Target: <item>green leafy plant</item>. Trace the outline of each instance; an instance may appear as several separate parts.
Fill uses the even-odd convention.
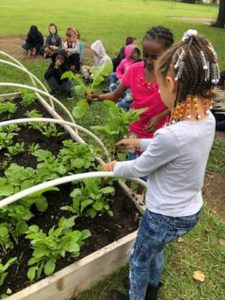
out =
[[[34,225],[30,226],[25,237],[31,241],[31,246],[33,250],[32,257],[28,262],[29,269],[27,275],[30,281],[32,281],[36,278],[38,279],[41,275],[43,271],[47,276],[53,273],[55,269],[57,260],[65,256],[68,251],[73,257],[79,256],[80,252],[80,247],[84,244],[84,240],[88,238],[91,234],[89,230],[85,230],[79,231],[77,230],[73,231],[72,228],[75,224],[75,216],[67,219],[63,217],[59,221],[58,227],[55,229],[54,227],[49,230],[48,234],[44,233],[38,226]]]
[[[41,113],[35,109],[32,110],[27,112],[26,115],[27,117],[32,118],[42,118],[43,117],[42,113]]]
[[[73,116],[77,119],[81,119],[86,113],[89,107],[89,106],[86,99],[81,99],[83,100],[78,101],[76,105],[73,109],[72,112]]]
[[[17,111],[17,107],[16,104],[9,101],[6,101],[2,102],[1,100],[0,105],[0,115],[5,114],[5,113],[8,114],[13,114]]]
[[[13,243],[10,238],[10,232],[12,229],[12,225],[9,223],[4,222],[6,223],[0,223],[0,246],[2,250],[4,253],[5,254],[7,253],[8,249],[13,249]]]
[[[108,196],[114,194],[115,190],[114,187],[110,186],[102,187],[101,179],[97,178],[93,178],[84,181],[80,188],[76,188],[72,191],[70,195],[72,198],[72,202],[73,202],[72,206],[65,206],[60,209],[70,211],[77,216],[85,215],[89,216],[93,218],[98,214],[106,211],[110,215],[112,216],[112,212],[110,209],[108,202]]]
[[[10,259],[4,264],[3,265],[0,259],[0,285],[1,287],[4,283],[6,276],[7,278],[8,273],[7,271],[12,264],[14,264],[17,259],[16,257]]]
[[[23,89],[20,91],[22,96],[21,104],[22,104],[26,107],[31,105],[32,104],[36,101],[36,98],[34,93],[29,91],[25,89]]]
[[[18,135],[15,133],[10,133],[0,132],[0,150],[4,148],[6,148],[10,146],[11,144],[12,146],[14,136]]]
[[[96,87],[104,81],[104,77],[109,75],[112,70],[112,65],[113,64],[109,63],[101,66],[93,71],[91,77],[92,80],[90,84],[86,84],[84,79],[78,74],[74,74],[72,71],[68,71],[64,73],[61,77],[61,79],[67,79],[69,78],[73,80],[75,85],[74,88],[75,91],[78,96],[79,97],[83,97],[87,94],[92,92]]]
[[[64,147],[61,149],[58,157],[61,163],[66,167],[67,171],[73,171],[77,169],[79,170],[79,172],[89,169],[92,167],[95,167],[94,160],[95,162],[95,154],[87,144],[83,144],[79,145],[75,143],[71,139],[69,140],[65,140],[63,143]]]
[[[67,170],[67,168],[62,164],[60,159],[55,157],[50,151],[41,149],[39,149],[35,151],[34,150],[33,155],[37,158],[38,164],[36,170],[36,179],[38,183],[43,182],[54,179],[66,174]]]
[[[21,129],[16,125],[9,125],[11,126],[6,126],[0,127],[0,150],[7,148],[13,144],[13,138],[19,133],[17,132]]]
[[[41,183],[40,177],[38,175],[38,170],[30,167],[25,168],[14,163],[12,163],[9,167],[9,168],[5,170],[4,175],[5,173],[5,177],[0,177],[0,198],[9,196],[14,193],[16,193],[20,191],[35,185]],[[36,195],[40,196],[39,193],[37,194],[33,194],[33,196]],[[51,172],[51,170],[48,171]],[[54,190],[56,189],[55,187]]]
[[[78,119],[82,118],[86,113],[89,107],[89,106],[85,97],[88,93],[89,94],[94,91],[94,89],[104,81],[104,77],[109,75],[112,70],[112,64],[108,63],[109,64],[105,64],[94,70],[91,76],[92,80],[90,84],[86,84],[84,79],[79,75],[78,74],[74,74],[72,71],[68,71],[63,74],[61,78],[64,79],[69,78],[73,80],[74,82],[74,90],[76,94],[80,100],[74,108],[72,112],[74,117]]]
[[[13,188],[13,193],[19,192],[21,190],[34,185],[35,170],[33,168],[29,167],[23,167],[18,165],[14,163],[13,163],[11,164],[10,164],[9,168],[5,170],[4,175],[5,173],[5,178],[7,181],[7,186],[12,186]],[[5,194],[4,196],[10,196]],[[3,181],[3,177],[1,180]]]
[[[20,142],[22,143],[16,143],[15,145],[11,146],[8,147],[8,153],[5,153],[5,156],[8,157],[15,156],[19,154],[24,152],[25,151],[25,147],[23,146],[25,146],[24,142]]]
[[[48,138],[52,136],[56,137],[59,136],[63,135],[64,133],[59,131],[54,123],[42,123],[36,122],[29,125],[34,129],[35,129],[39,130],[42,134]],[[31,111],[26,113],[26,116],[30,118],[42,118],[43,116],[41,113],[34,109],[34,110]]]
[[[30,208],[23,206],[25,205],[17,204],[12,204],[1,209],[1,219],[4,221],[9,221],[12,226],[12,232],[9,233],[13,235],[13,236],[15,240],[17,240],[19,236],[25,233],[28,227],[27,223],[33,216],[33,215],[29,209]]]
[[[34,154],[34,152],[40,149],[40,145],[37,143],[38,144],[32,143],[28,148],[28,153],[32,155]]]
[[[48,191],[58,191],[58,188],[54,187],[51,187],[35,193],[31,195],[22,199],[18,202],[4,207],[0,210],[0,222],[10,222],[13,227],[10,233],[12,233],[15,240],[16,240],[18,236],[25,233],[28,227],[27,222],[33,217],[33,213],[30,210],[31,206],[35,205],[40,212],[44,212],[48,207],[47,198],[42,194]],[[38,184],[40,179],[37,175],[37,171],[35,169],[22,167],[16,164],[11,164],[9,168],[5,172],[5,177],[0,177],[0,198],[4,198],[22,190]]]
[[[100,126],[92,126],[91,129],[99,135],[105,144],[109,148],[107,149],[112,149],[112,154],[116,153],[115,152],[115,143],[121,139],[125,136],[128,136],[129,132],[129,125],[134,122],[138,120],[141,113],[142,113],[146,110],[144,109],[134,110],[130,109],[127,113],[121,108],[118,107],[114,102],[110,101],[104,101],[104,103],[106,107],[106,115],[105,124],[104,124]]]

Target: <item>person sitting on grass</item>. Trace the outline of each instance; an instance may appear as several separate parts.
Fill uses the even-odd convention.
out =
[[[49,34],[46,40],[44,47],[44,57],[47,58],[51,57],[51,55],[58,51],[62,49],[62,42],[61,38],[57,33],[57,26],[53,23],[51,23],[48,28],[49,30]]]
[[[21,45],[23,46],[21,47],[27,51],[27,57],[29,58],[32,56],[36,56],[34,55],[39,54],[43,55],[43,47],[44,41],[42,33],[39,30],[38,32],[38,27],[34,25],[33,24],[30,28],[29,32],[28,32],[25,44]]]
[[[135,44],[136,40],[136,38],[132,36],[128,36],[126,39],[125,44],[126,45],[122,47],[119,52],[117,56],[117,57],[112,59],[113,65],[113,72],[116,72],[116,69],[122,60],[123,59],[125,58],[125,47],[131,44]]]
[[[141,50],[133,45],[130,45],[125,47],[125,57],[120,63],[116,70],[116,75],[117,79],[122,79],[123,76],[128,68],[134,63],[141,61]]]
[[[72,27],[68,27],[66,30],[66,40],[63,41],[63,49],[67,52],[68,58],[68,63],[70,67],[71,70],[75,73],[79,73],[80,71],[80,49],[79,42],[77,39],[77,33],[76,29]]]
[[[132,109],[146,109],[140,116],[139,120],[131,124],[129,128],[131,137],[144,138],[152,138],[155,131],[164,126],[168,119],[168,115],[169,113],[167,108],[162,101],[160,97],[158,85],[156,81],[155,70],[154,70],[156,61],[160,54],[172,45],[173,41],[173,35],[170,30],[161,26],[153,27],[145,33],[142,48],[143,50],[143,61],[134,64],[130,66],[122,78],[121,82],[114,92],[98,95],[96,94],[88,95],[88,101],[97,100],[108,100],[117,101],[127,89],[131,89],[133,100],[131,106]],[[134,159],[141,154],[139,149],[129,149],[128,154],[128,159]]]
[[[94,56],[94,60],[93,69],[96,69],[102,66],[102,65],[111,64],[112,66],[112,61],[110,57],[107,54],[104,46],[102,42],[103,41],[98,40],[93,43],[92,43],[90,47],[92,51]]]
[[[170,124],[156,132],[153,139],[125,139],[117,143],[133,148],[140,148],[144,150],[143,154],[135,160],[127,162],[113,162],[103,165],[102,170],[107,171],[113,171],[116,177],[139,177],[148,175],[146,198],[146,209],[139,226],[137,238],[130,258],[129,281],[129,297],[122,294],[118,290],[113,290],[107,299],[116,300],[157,300],[162,278],[161,278],[164,265],[163,250],[166,244],[176,240],[191,230],[198,222],[203,204],[202,190],[207,162],[214,139],[215,133],[215,120],[209,109],[213,95],[212,90],[218,81],[218,73],[217,56],[211,44],[204,38],[198,35],[194,29],[186,32],[181,42],[163,54],[159,59],[156,66],[156,73],[162,100],[171,112]],[[181,294],[176,296],[180,299],[183,298]]]
[[[110,86],[110,91],[114,91],[121,81],[127,69],[133,64],[142,61],[141,56],[141,50],[133,45],[129,45],[125,47],[125,50],[126,58],[123,59],[119,65],[116,70],[116,73],[111,73],[110,78],[110,82],[116,81],[114,82],[116,83],[111,83]],[[133,98],[131,89],[127,89],[123,94],[121,101],[120,100],[116,105],[122,108],[127,112],[130,108]]]
[[[80,32],[78,30],[77,32],[77,41],[79,48],[80,62],[81,63],[83,62],[84,58],[84,46],[82,41],[81,40]]]
[[[110,91],[112,91],[116,89],[116,87],[122,78],[129,66],[136,62],[140,61],[141,53],[140,49],[136,47],[132,44],[127,46],[126,46],[124,52],[125,50],[125,58],[121,61],[116,70],[116,72],[112,72],[110,75]]]
[[[92,73],[96,70],[102,67],[107,66],[108,66],[107,70],[103,71],[102,76],[106,77],[107,76],[111,73],[113,68],[111,59],[107,54],[104,46],[102,42],[103,41],[98,40],[91,44],[90,49],[91,49],[94,56],[94,62],[92,66],[88,66],[86,65],[82,66],[81,70],[82,76],[88,84],[92,82]]]
[[[52,55],[52,62],[46,72],[44,76],[47,82],[51,89],[51,90],[50,94],[55,95],[59,92],[61,92],[66,95],[67,99],[73,99],[72,92],[71,93],[72,85],[72,81],[69,79],[61,79],[61,77],[63,73],[69,70],[67,53],[63,50],[60,51]]]

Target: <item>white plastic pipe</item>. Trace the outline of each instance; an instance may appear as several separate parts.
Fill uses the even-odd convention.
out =
[[[40,122],[47,123],[53,123],[70,126],[76,128],[81,131],[85,133],[89,136],[93,138],[102,148],[109,162],[110,160],[111,162],[109,153],[102,141],[93,133],[87,129],[79,125],[69,122],[62,120],[51,118],[22,118],[20,119],[16,119],[5,121],[0,122],[0,126],[7,126],[15,124],[30,123]],[[79,142],[79,143],[84,144],[86,144],[84,140],[82,138]]]
[[[4,83],[6,82],[1,83],[0,81],[0,86],[22,87],[23,88],[29,89],[48,96],[49,94],[37,88],[26,85],[14,83],[8,83],[10,82]],[[56,113],[48,104],[46,101],[42,101],[40,98],[40,100],[42,104],[46,109],[50,111],[51,109],[51,114],[54,115],[55,118],[63,120],[61,116]],[[79,142],[83,139],[76,133],[78,132],[71,132],[71,128],[67,126],[67,129],[78,143]],[[51,95],[52,98],[60,105],[62,105],[59,100],[58,100],[54,97]],[[73,118],[71,114],[71,116],[72,120],[71,120],[74,124],[75,122]]]
[[[115,177],[114,173],[112,172],[105,172],[102,171],[98,172],[91,172],[78,174],[67,176],[42,183],[24,190],[19,192],[0,201],[0,208],[2,208],[23,198],[32,194],[43,190],[50,187],[56,186],[70,182],[87,179],[90,178]],[[129,180],[133,180],[137,182],[143,186],[146,187],[146,183],[143,181],[137,178],[133,178]]]
[[[4,54],[8,57],[16,62],[17,63],[13,63],[7,60],[1,59],[0,58],[0,63],[6,64],[19,69],[24,72],[28,74],[29,76],[30,77],[34,79],[43,89],[43,90],[47,92],[47,89],[45,85],[32,73],[22,64],[11,56],[7,54],[8,55]],[[0,51],[0,54],[2,54],[2,51]]]
[[[43,90],[48,92],[46,88],[42,82],[34,75],[30,72],[29,72],[25,66],[16,59],[7,53],[2,51],[0,51],[0,54],[7,57],[8,58],[17,63],[10,66],[17,67],[21,67],[21,70],[26,72],[30,78],[34,86],[37,87],[36,82],[38,82],[41,86],[43,89]],[[50,104],[54,110],[54,104],[52,100],[53,99],[49,97]],[[3,63],[7,63],[9,64],[11,62],[4,60],[0,60]],[[37,96],[38,96],[37,92],[35,92]]]
[[[59,105],[66,113],[71,121],[71,122],[75,123],[74,117],[72,115],[66,107],[56,98],[52,95],[49,94],[47,90],[46,91],[46,92],[37,88],[38,87],[34,87],[26,85],[19,84],[13,83],[6,83],[7,84],[6,86],[11,86],[20,85],[20,87],[27,88],[25,89],[30,89],[35,91],[37,96],[39,95],[39,93],[46,95]],[[5,85],[1,85],[4,84],[5,84],[4,82],[2,83],[0,83],[0,86],[5,86]],[[41,97],[44,102],[46,102],[44,98]],[[48,105],[47,102],[46,104]],[[61,118],[60,115],[59,117]]]

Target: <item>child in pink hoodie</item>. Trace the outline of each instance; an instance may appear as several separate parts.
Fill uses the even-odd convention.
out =
[[[128,67],[132,64],[136,62],[136,60],[140,59],[141,53],[140,49],[134,46],[136,45],[132,44],[125,47],[125,57],[120,63],[116,70],[116,75],[117,79],[122,79],[122,78]]]
[[[114,91],[119,84],[122,78],[126,71],[133,63],[141,61],[141,50],[134,45],[135,44],[131,44],[125,47],[125,56],[126,56],[120,63],[116,70],[116,72],[111,73],[110,76],[110,85],[109,89],[110,91]]]

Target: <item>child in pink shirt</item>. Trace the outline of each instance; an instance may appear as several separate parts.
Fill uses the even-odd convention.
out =
[[[141,114],[141,116],[139,120],[130,125],[130,131],[135,134],[139,137],[146,138],[152,138],[154,132],[147,132],[145,127],[149,120],[155,116],[156,116],[166,109],[160,97],[158,85],[156,81],[149,83],[145,80],[144,67],[144,62],[139,62],[129,67],[122,79],[122,84],[127,88],[132,90],[133,101],[130,108],[135,109],[146,108],[145,112]],[[164,116],[158,123],[154,131],[162,127],[167,121],[167,116]]]
[[[121,82],[114,92],[100,95],[93,94],[90,99],[107,100],[117,101],[126,90],[130,88],[132,92],[133,100],[131,108],[135,109],[146,108],[145,112],[141,114],[139,120],[131,124],[129,128],[132,137],[143,138],[152,138],[155,131],[162,127],[168,120],[169,111],[162,101],[160,97],[158,85],[156,79],[154,67],[157,59],[164,51],[172,45],[173,41],[173,35],[169,29],[159,26],[158,27],[154,27],[147,31],[143,40],[143,62],[139,62],[130,66],[123,77]],[[134,151],[133,155],[129,155],[129,159],[133,159],[141,153]]]

